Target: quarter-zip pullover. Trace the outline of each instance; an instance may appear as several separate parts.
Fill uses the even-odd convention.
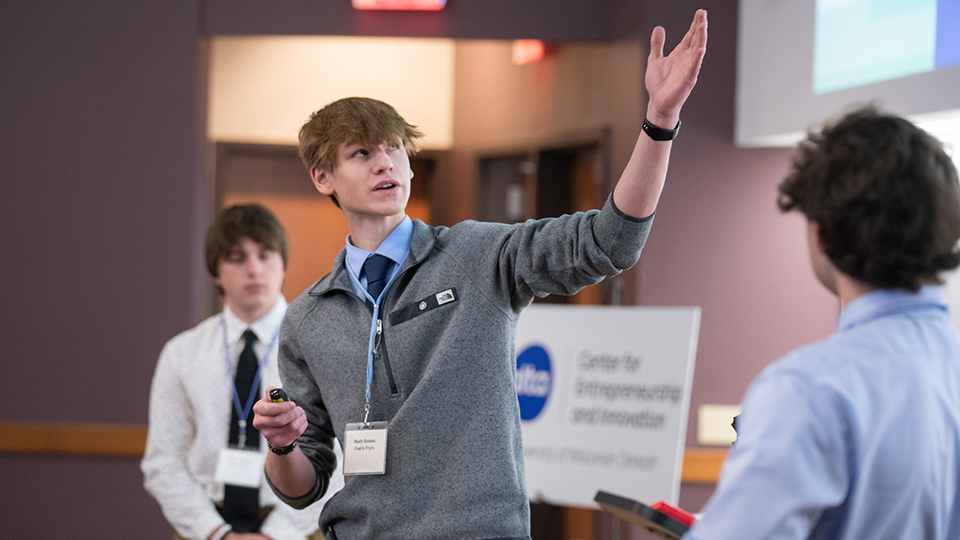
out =
[[[653,218],[635,219],[617,210],[610,197],[603,209],[510,225],[467,221],[450,228],[428,226],[415,219],[409,255],[381,297],[373,369],[370,420],[389,422],[385,475],[347,477],[346,486],[325,505],[319,524],[329,539],[529,539],[529,507],[525,486],[519,409],[515,386],[515,327],[521,311],[537,296],[573,293],[636,264]],[[305,409],[310,423],[298,442],[318,473],[318,481],[311,493],[297,500],[278,495],[294,507],[305,507],[323,494],[329,472],[334,469],[333,436],[342,441],[345,424],[364,420],[367,357],[371,327],[372,307],[356,294],[340,252],[331,272],[292,302],[282,325],[279,356],[282,383],[292,399]]]

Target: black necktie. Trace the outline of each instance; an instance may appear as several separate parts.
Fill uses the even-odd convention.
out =
[[[259,489],[225,484],[223,518],[231,525],[234,532],[257,532],[260,524]],[[258,361],[253,347],[258,337],[249,329],[244,332],[245,346],[240,355],[236,372],[235,383],[241,407],[245,407],[252,388],[258,367]],[[244,448],[254,450],[260,447],[259,432],[252,424],[252,413],[247,417]],[[240,419],[236,406],[232,404],[229,444],[238,445],[240,441]],[[259,395],[259,387],[254,390]]]
[[[387,270],[391,262],[389,258],[379,254],[373,254],[364,262],[363,269],[365,275],[367,279],[367,291],[374,300],[378,299],[386,284],[386,276]]]

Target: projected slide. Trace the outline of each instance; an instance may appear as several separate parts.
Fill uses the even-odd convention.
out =
[[[960,0],[817,0],[815,18],[813,92],[819,94],[921,73],[948,66],[960,64]]]

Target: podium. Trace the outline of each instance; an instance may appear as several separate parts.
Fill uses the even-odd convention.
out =
[[[594,501],[606,511],[629,523],[640,527],[662,538],[669,540],[678,540],[688,531],[694,520],[693,516],[684,511],[664,503],[657,503],[652,507],[631,499],[603,491],[598,491],[595,496]]]

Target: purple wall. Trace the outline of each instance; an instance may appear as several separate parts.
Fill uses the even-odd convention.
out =
[[[688,445],[695,446],[695,410],[700,403],[737,404],[749,381],[767,364],[796,346],[827,336],[835,328],[837,301],[814,279],[807,255],[805,219],[796,214],[782,215],[776,207],[776,188],[789,168],[790,149],[743,149],[733,146],[737,14],[735,1],[718,0],[709,2],[674,2],[669,12],[658,5],[647,18],[671,28],[689,24],[688,14],[698,5],[709,8],[709,46],[698,83],[682,114],[683,125],[674,147],[668,179],[650,238],[641,260],[644,283],[639,300],[645,305],[699,305],[703,308],[696,366]]]
[[[197,130],[198,94],[198,21],[194,10],[157,3],[157,9],[131,8],[128,2],[62,2],[27,0],[5,8],[0,20],[2,60],[0,158],[4,180],[0,211],[2,243],[9,255],[2,267],[4,297],[1,321],[5,387],[24,390],[0,393],[2,419],[57,421],[143,422],[149,380],[143,367],[153,364],[165,339],[191,322],[191,270],[194,265],[194,230],[200,219],[193,210],[198,193],[195,163],[202,162]]]
[[[160,2],[9,0],[0,5],[0,237],[8,255],[0,266],[3,297],[0,320],[4,388],[0,398],[0,421],[108,422],[145,424],[149,382],[163,342],[200,319],[209,302],[209,284],[203,270],[200,247],[212,204],[204,168],[204,56],[199,37],[208,33],[255,34],[305,33],[601,40],[649,34],[651,21],[667,26],[671,47],[688,25],[695,7],[710,10],[710,46],[699,85],[684,112],[684,121],[656,224],[641,264],[643,284],[639,301],[646,305],[699,305],[704,308],[692,404],[737,403],[748,381],[766,364],[795,345],[828,335],[835,320],[835,305],[808,272],[801,219],[776,214],[774,188],[787,167],[788,151],[736,149],[732,146],[737,0],[659,2],[559,0],[453,0],[440,18],[421,14],[356,14],[344,2],[221,0]],[[57,458],[0,455],[0,499],[14,502],[0,507],[0,538],[169,538],[170,530],[143,489],[135,459]],[[685,485],[683,499],[694,508],[710,491]]]
[[[798,345],[827,337],[835,327],[838,304],[813,276],[807,255],[805,220],[797,214],[782,215],[776,207],[776,187],[788,170],[790,149],[742,149],[733,145],[736,68],[737,1],[730,0],[671,2],[668,9],[662,3],[650,4],[645,19],[668,28],[668,47],[672,47],[681,36],[671,30],[689,25],[690,15],[697,7],[706,7],[709,18],[708,50],[697,85],[682,113],[683,126],[675,143],[667,183],[657,213],[655,224],[641,259],[642,285],[638,301],[644,305],[698,305],[702,313],[686,446],[696,447],[696,411],[700,404],[738,404],[749,382],[769,363]],[[683,484],[680,506],[697,512],[712,492],[713,486]],[[642,31],[648,36],[652,25]]]
[[[149,382],[163,341],[195,322],[199,310],[196,301],[197,225],[207,222],[197,181],[202,164],[200,98],[199,8],[196,1],[150,2],[55,0],[8,0],[0,8],[0,154],[0,242],[6,255],[0,269],[3,296],[0,320],[4,393],[0,393],[0,421],[145,423]],[[170,538],[170,529],[143,490],[136,459],[62,459],[0,455],[0,538]]]

